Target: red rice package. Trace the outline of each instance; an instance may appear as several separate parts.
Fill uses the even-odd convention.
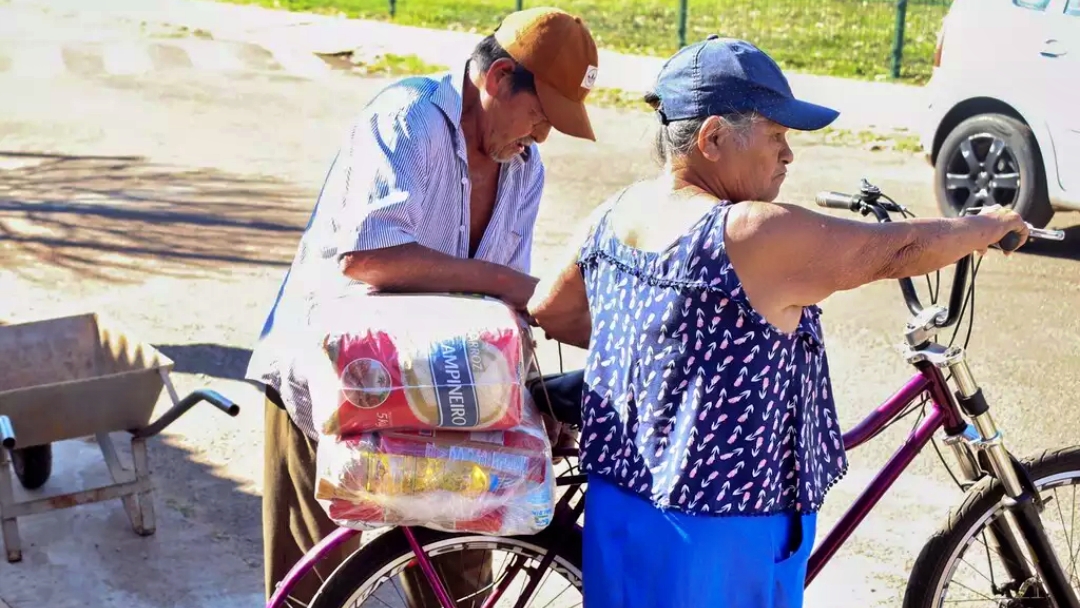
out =
[[[317,310],[322,338],[317,367],[324,368],[308,375],[316,425],[321,434],[344,437],[375,430],[407,429],[506,430],[521,424],[526,368],[524,360],[528,338],[519,316],[510,307],[497,300],[472,296],[395,294],[341,298]]]
[[[316,497],[330,518],[339,525],[362,530],[401,525],[420,526],[449,531],[470,532],[504,536],[537,533],[550,524],[555,500],[551,446],[534,404],[528,400],[526,417],[521,426],[505,431],[468,432],[441,430],[415,431],[377,431],[346,438],[325,436],[318,443]]]

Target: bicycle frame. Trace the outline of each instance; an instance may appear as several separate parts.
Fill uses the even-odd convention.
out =
[[[917,363],[918,372],[898,390],[858,424],[843,434],[844,450],[852,450],[874,438],[914,401],[929,393],[928,413],[925,418],[893,455],[814,550],[809,559],[806,581],[807,587],[853,533],[938,430],[964,428],[965,424],[958,407],[950,397],[947,384],[939,368],[929,363]],[[276,590],[266,608],[280,608],[296,582],[318,562],[339,546],[361,532],[340,527],[323,540],[294,567]],[[444,607],[451,607],[455,605],[437,578],[429,560],[408,528],[402,528],[416,555],[417,563],[428,579]],[[571,490],[561,498],[556,512],[563,516],[553,525],[575,525],[581,507],[571,510],[567,507],[577,487],[586,483],[586,475],[571,475],[558,478],[558,486],[571,486]],[[493,597],[501,595],[497,589]],[[542,563],[538,571],[545,570]]]
[[[1024,488],[1022,495],[1014,499],[1020,526],[1036,554],[1052,553],[1038,524],[1034,504],[1038,501],[1014,470],[1002,476],[1000,467],[982,467],[963,441],[979,443],[978,434],[972,440],[972,432],[943,375],[941,362],[931,362],[924,354],[921,358],[908,356],[918,372],[860,422],[842,435],[845,450],[850,451],[872,440],[915,401],[928,396],[926,416],[890,458],[813,551],[809,559],[805,585],[810,584],[938,431],[944,429],[968,481],[975,481],[983,469],[992,468],[1007,487],[1014,486],[1010,494],[1022,494],[1015,487]],[[340,527],[325,538],[291,569],[267,603],[267,608],[283,608],[287,597],[296,583],[320,561],[341,545],[362,532]],[[570,488],[558,502],[552,527],[574,528],[583,508],[582,501],[570,509],[570,501],[587,481],[586,474],[563,475],[556,480],[557,486]],[[436,575],[429,559],[409,527],[401,527],[420,566],[443,608],[454,608],[455,604]],[[999,524],[993,528],[992,535],[1003,550],[1003,555],[1020,555],[1020,542],[1008,527]],[[1022,580],[1035,574],[1018,560],[1012,564],[1006,564],[1012,575]],[[992,421],[982,423],[992,425],[984,430],[979,415],[975,421],[982,434],[996,435]],[[538,567],[538,572],[544,572],[556,555],[549,553]],[[538,581],[533,579],[521,599],[530,597]],[[487,603],[496,602],[506,589],[496,589]],[[997,448],[1007,456],[1001,443],[985,442],[986,449]],[[1068,606],[1075,596],[1055,593],[1056,597],[1066,597]],[[571,450],[554,455],[566,457],[575,457]],[[914,354],[926,353],[932,350],[912,350]],[[952,361],[952,366],[962,362],[962,357]],[[1053,561],[1049,568],[1061,569]]]
[[[810,555],[805,585],[809,585],[926,445],[940,428],[956,428],[965,426],[960,411],[948,394],[948,388],[940,369],[930,364],[918,364],[919,372],[857,425],[842,435],[845,450],[852,450],[872,439],[900,414],[912,402],[928,391],[930,395],[929,411],[926,417],[892,456]]]

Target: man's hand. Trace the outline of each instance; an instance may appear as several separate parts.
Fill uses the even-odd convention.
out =
[[[533,295],[538,282],[537,278],[528,275],[518,274],[511,281],[503,296],[495,295],[530,319],[533,318],[528,314],[527,306]]]

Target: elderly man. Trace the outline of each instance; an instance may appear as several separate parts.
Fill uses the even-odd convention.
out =
[[[335,527],[314,499],[314,471],[317,435],[313,424],[309,391],[304,379],[293,369],[286,337],[303,331],[309,309],[322,297],[356,285],[380,292],[467,292],[488,294],[524,310],[537,281],[529,274],[534,225],[546,176],[536,145],[546,139],[552,127],[567,135],[596,141],[583,101],[595,81],[598,59],[595,42],[581,19],[555,8],[535,8],[507,15],[495,33],[481,41],[465,64],[439,76],[406,78],[384,89],[361,112],[332,165],[292,265],[284,281],[251,360],[247,378],[266,387],[266,423],[263,513],[266,592],[268,596],[294,563]],[[459,596],[478,584],[487,558],[482,552],[465,570],[458,564],[444,570],[462,577],[445,583]],[[320,582],[307,580],[292,596],[306,603]],[[413,589],[415,605],[436,605],[422,589]],[[322,563],[318,569],[324,578],[337,563]]]

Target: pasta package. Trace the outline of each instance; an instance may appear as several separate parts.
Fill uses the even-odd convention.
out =
[[[375,430],[451,429],[461,431],[508,430],[521,424],[526,378],[526,353],[531,353],[528,329],[514,310],[497,300],[471,296],[398,294],[383,296],[344,297],[317,309],[320,340],[315,371],[308,374],[316,426],[323,435],[344,437]]]
[[[536,534],[550,524],[554,508],[554,476],[550,444],[537,411],[530,411],[521,426],[503,431],[375,431],[351,437],[324,437],[318,444],[316,498],[335,524],[364,531],[385,526],[420,526],[447,531],[480,533],[500,536]]]

